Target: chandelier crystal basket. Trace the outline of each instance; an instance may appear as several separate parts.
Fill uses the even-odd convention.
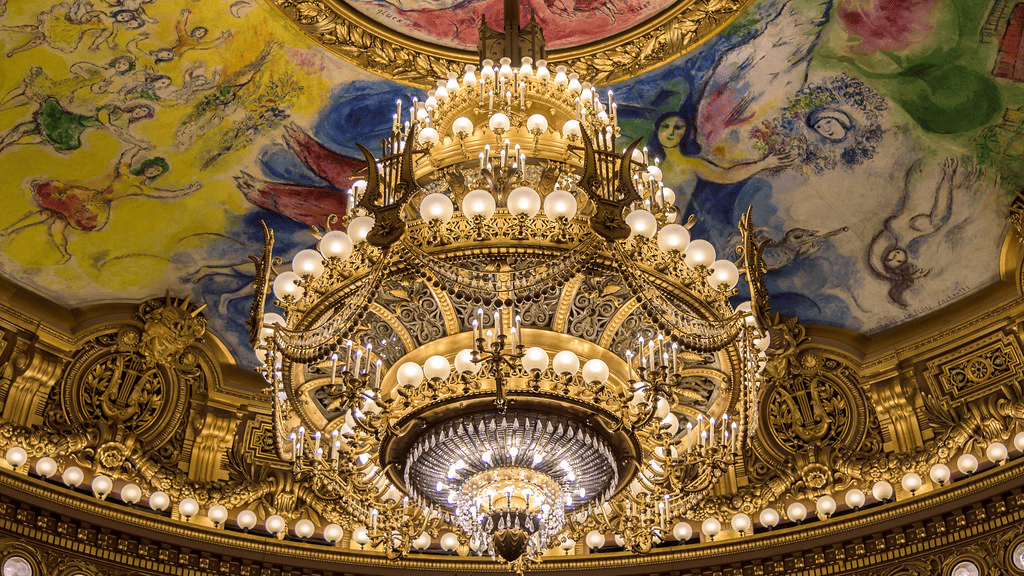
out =
[[[289,270],[274,275],[271,231],[259,267],[249,332],[272,392],[278,453],[319,496],[337,503],[338,523],[394,559],[441,541],[443,550],[462,549],[506,560],[518,571],[552,549],[613,534],[630,550],[642,554],[664,539],[737,460],[753,435],[767,334],[760,331],[766,312],[760,247],[754,243],[749,213],[741,223],[740,265],[717,257],[711,243],[691,238],[655,160],[635,142],[621,145],[612,91],[602,93],[565,69],[524,57],[516,68],[507,57],[447,75],[423,102],[397,103],[391,133],[377,157],[363,147],[367,176],[348,190],[350,213],[340,219],[345,229],[323,232],[317,248],[296,253]],[[752,300],[733,308],[741,267],[749,285]],[[405,326],[429,312],[435,320],[428,331]],[[263,312],[270,287],[283,314]]]

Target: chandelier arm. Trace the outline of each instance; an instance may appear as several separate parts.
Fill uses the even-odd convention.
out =
[[[770,310],[768,303],[768,295],[764,280],[764,275],[767,271],[767,267],[763,258],[764,249],[774,241],[770,238],[757,243],[752,222],[752,207],[751,205],[741,218],[739,224],[742,241],[741,245],[737,247],[737,251],[744,260],[743,272],[745,272],[750,289],[751,312],[759,326],[769,326],[771,323],[768,317]]]
[[[270,276],[273,270],[272,264],[274,260],[273,256],[274,234],[272,230],[268,228],[265,221],[261,220],[264,239],[264,248],[259,258],[250,256],[255,265],[256,271],[253,282],[254,294],[247,323],[250,346],[255,349],[260,344],[266,298],[270,282]]]

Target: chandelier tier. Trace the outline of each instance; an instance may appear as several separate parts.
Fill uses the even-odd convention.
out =
[[[760,256],[748,214],[741,224],[741,259],[752,301],[732,307],[740,269],[680,224],[673,191],[663,186],[658,162],[635,142],[620,147],[615,100],[564,69],[525,57],[515,69],[508,58],[449,74],[423,102],[397,103],[391,133],[377,157],[364,147],[368,175],[347,192],[351,211],[340,219],[346,230],[325,230],[317,247],[294,255],[291,272],[274,273],[272,231],[260,262],[249,334],[274,394],[274,424],[280,456],[291,463],[298,479],[344,512],[335,521],[353,531],[353,541],[378,547],[392,559],[427,548],[439,537],[444,550],[460,548],[503,559],[520,571],[555,545],[566,547],[590,531],[619,535],[628,549],[645,553],[695,506],[739,457],[754,431],[760,371],[769,338],[758,329],[766,311]],[[270,286],[284,315],[263,312]]]

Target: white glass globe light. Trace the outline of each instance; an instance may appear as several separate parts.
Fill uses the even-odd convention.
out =
[[[665,398],[658,396],[655,401],[655,411],[654,416],[659,419],[664,419],[669,415],[670,409],[670,404]]]
[[[742,534],[751,528],[751,520],[749,516],[743,513],[738,513],[733,516],[730,522],[732,529]]]
[[[1006,446],[999,442],[994,442],[986,448],[986,456],[988,460],[995,464],[1001,465],[1008,459],[1008,451]]]
[[[239,527],[246,531],[250,530],[256,526],[257,520],[257,516],[252,510],[244,510],[239,512],[236,518],[236,522]]]
[[[669,206],[674,205],[676,197],[675,192],[670,188],[664,187],[660,189],[660,194],[665,204]]]
[[[463,349],[455,357],[454,363],[456,371],[462,374],[475,374],[481,369],[481,364],[473,362],[473,349]]]
[[[845,502],[849,508],[856,510],[862,507],[866,501],[866,495],[861,489],[854,488],[847,491],[845,497]]]
[[[582,371],[584,382],[591,384],[595,383],[599,385],[606,383],[609,377],[609,369],[606,363],[602,360],[596,358],[587,361],[583,366]]]
[[[768,528],[773,528],[778,525],[780,518],[779,512],[772,508],[766,508],[759,513],[758,520],[761,525]]]
[[[448,532],[441,536],[440,542],[441,548],[449,552],[454,551],[458,548],[459,544],[459,540],[457,535],[451,532]]]
[[[604,546],[606,539],[605,535],[600,531],[596,530],[592,530],[585,536],[585,542],[589,549],[594,550],[598,549]]]
[[[508,116],[500,112],[492,115],[488,121],[488,125],[492,131],[497,133],[507,131],[510,126],[510,121]]]
[[[417,538],[413,540],[412,545],[415,548],[419,550],[424,550],[430,547],[432,540],[430,534],[427,532],[422,532]]]
[[[317,277],[324,271],[323,256],[319,251],[311,249],[305,249],[300,251],[293,257],[292,264],[292,271],[302,277],[306,276]]]
[[[219,504],[217,504],[210,507],[207,512],[207,517],[218,526],[223,524],[228,519],[228,511],[226,507]]]
[[[457,117],[452,124],[452,132],[457,136],[464,137],[473,133],[474,125],[470,119],[465,117]]]
[[[957,460],[957,468],[961,473],[969,475],[977,471],[979,465],[979,461],[973,454],[965,453],[960,456]]]
[[[49,457],[43,457],[36,461],[35,466],[36,474],[43,478],[48,478],[54,475],[58,468],[56,461]]]
[[[285,520],[279,515],[274,514],[267,517],[264,522],[264,527],[267,532],[273,535],[278,535],[285,531],[287,525]]]
[[[326,233],[319,241],[318,247],[322,255],[326,258],[337,258],[342,261],[346,260],[351,254],[353,250],[353,243],[346,232],[338,230],[333,230]]]
[[[510,214],[515,215],[522,214],[529,218],[536,216],[541,207],[541,202],[539,194],[533,188],[525,186],[514,188],[510,193],[507,200],[507,206]]]
[[[495,201],[490,192],[478,189],[470,192],[463,198],[462,205],[462,211],[467,218],[472,219],[476,217],[480,217],[484,220],[490,219],[495,211]]]
[[[689,540],[692,536],[692,528],[688,522],[680,521],[673,526],[672,534],[675,539],[682,542]]]
[[[932,481],[940,485],[943,485],[949,481],[951,473],[949,467],[942,463],[936,463],[929,469],[929,476]]]
[[[658,233],[657,241],[659,249],[665,254],[669,254],[673,252],[684,252],[688,250],[688,246],[691,244],[689,232],[684,226],[677,224],[668,224],[661,229]]]
[[[1012,553],[1012,561],[1015,567],[1024,573],[1024,542],[1020,542],[1014,549]]]
[[[872,496],[878,501],[888,501],[893,495],[894,491],[892,485],[888,482],[883,480],[875,483],[872,488]]]
[[[978,567],[973,562],[964,560],[954,566],[949,576],[979,576],[980,574]]]
[[[679,431],[679,422],[678,418],[675,414],[669,413],[666,417],[662,419],[661,427],[668,435],[673,436]]]
[[[739,273],[738,269],[734,263],[728,260],[722,259],[713,262],[708,279],[709,283],[714,287],[720,290],[730,290],[735,287],[739,279]]]
[[[396,379],[401,386],[412,387],[418,386],[422,382],[424,377],[424,373],[421,367],[416,362],[404,362],[399,368],[396,375]]]
[[[805,506],[799,502],[792,502],[786,509],[786,514],[789,520],[795,522],[802,522],[806,517],[807,511]]]
[[[721,524],[719,520],[713,517],[709,517],[702,522],[701,527],[701,532],[706,536],[712,539],[721,532]]]
[[[64,470],[62,477],[63,483],[67,486],[74,488],[81,484],[84,479],[84,474],[80,468],[72,466]]]
[[[306,539],[312,536],[315,531],[315,526],[313,522],[305,518],[297,521],[294,527],[294,533],[298,538]]]
[[[374,224],[374,218],[371,216],[359,216],[352,219],[347,226],[347,233],[352,243],[356,245],[366,241],[367,236]]]
[[[743,302],[736,306],[735,313],[744,314],[744,321],[747,326],[755,326],[757,322],[752,313],[752,304],[749,300]]]
[[[829,495],[822,495],[815,503],[816,512],[820,515],[829,518],[835,513],[837,506],[835,499]]]
[[[524,355],[521,361],[523,368],[529,371],[537,370],[542,372],[547,368],[549,360],[549,355],[543,348],[537,347],[532,347],[524,350]]]
[[[901,482],[903,489],[912,494],[916,493],[922,486],[923,482],[920,476],[913,472],[908,472],[902,477]]]
[[[420,144],[426,146],[433,146],[439,143],[440,139],[440,135],[435,128],[429,126],[420,130],[419,134],[417,135],[417,139]]]
[[[344,533],[342,527],[335,523],[330,523],[324,527],[323,534],[324,540],[331,544],[335,544],[340,541]]]
[[[708,267],[715,261],[716,255],[714,247],[706,240],[698,239],[690,242],[686,247],[684,254],[685,262],[688,267],[693,268],[700,266]]]
[[[657,166],[651,165],[647,167],[648,177],[653,180],[657,182],[661,182],[663,178],[663,171]]]
[[[165,511],[170,505],[170,498],[164,491],[156,491],[151,493],[148,499],[148,503],[151,509],[155,511]]]
[[[576,541],[571,538],[567,538],[561,542],[559,546],[563,550],[567,552],[575,547]]]
[[[423,365],[423,375],[429,380],[442,380],[447,379],[451,372],[451,363],[444,357],[439,355],[435,355],[428,358]]]
[[[626,217],[625,221],[630,228],[630,236],[641,236],[649,239],[654,237],[657,232],[657,220],[651,212],[641,209],[631,211]]]
[[[287,297],[298,299],[301,298],[304,292],[304,288],[294,283],[299,280],[299,276],[295,272],[289,271],[285,271],[278,275],[273,284],[273,290],[274,294],[278,299],[283,300]]]
[[[575,196],[567,191],[563,190],[555,190],[546,196],[543,203],[543,209],[546,216],[553,220],[559,218],[571,219],[576,215],[578,207]]]
[[[562,131],[563,136],[568,139],[574,139],[582,137],[582,131],[579,122],[575,120],[568,120],[563,124]]]
[[[545,132],[548,127],[548,121],[546,117],[540,114],[535,114],[528,117],[526,125],[528,130],[532,133]]]
[[[179,514],[188,521],[198,513],[200,508],[198,503],[194,498],[186,497],[179,502],[178,509]]]
[[[1014,446],[1017,451],[1024,452],[1024,432],[1020,432],[1014,436],[1013,443]]]
[[[5,458],[9,465],[15,469],[23,465],[27,462],[28,455],[26,450],[19,446],[13,446],[6,451]]]
[[[436,221],[447,223],[451,220],[454,212],[454,207],[450,198],[442,193],[437,192],[426,195],[420,202],[419,211],[422,219],[427,222]]]
[[[91,488],[94,496],[101,499],[105,499],[108,494],[110,493],[113,488],[113,483],[110,477],[101,474],[93,477],[91,484]]]
[[[137,504],[141,500],[142,492],[140,487],[134,483],[129,483],[122,486],[119,493],[120,499],[124,502],[131,505]]]
[[[579,359],[576,354],[571,351],[562,351],[557,353],[552,361],[552,366],[557,374],[575,374],[579,369]]]

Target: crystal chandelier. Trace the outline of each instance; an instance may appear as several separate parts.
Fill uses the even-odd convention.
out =
[[[379,548],[392,559],[430,548],[438,537],[444,550],[466,549],[507,561],[519,571],[557,545],[567,549],[584,537],[592,547],[613,533],[627,549],[643,554],[664,538],[737,460],[754,432],[760,374],[769,337],[758,329],[766,309],[759,247],[753,241],[749,213],[741,223],[741,262],[753,297],[735,309],[730,303],[741,271],[730,259],[717,259],[709,242],[691,239],[657,164],[636,142],[621,146],[612,91],[603,94],[565,69],[524,57],[516,68],[507,57],[448,74],[423,102],[397,103],[391,133],[377,157],[365,148],[367,177],[348,191],[350,213],[341,219],[346,231],[328,229],[314,249],[296,253],[291,270],[274,275],[271,231],[260,263],[249,334],[273,393],[277,451],[315,495],[338,501],[354,542]],[[466,313],[448,323],[454,328],[396,353],[366,321],[386,304],[388,282],[411,278],[430,288],[422,302],[447,302]],[[558,316],[562,293],[611,274],[621,276],[620,302],[637,310],[634,321],[593,339],[554,330],[537,315]],[[713,374],[714,391],[694,390],[694,377]],[[270,286],[283,315],[263,312]],[[598,314],[584,304],[577,314]]]

